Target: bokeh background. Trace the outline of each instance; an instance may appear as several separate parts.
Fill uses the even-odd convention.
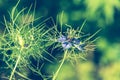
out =
[[[80,27],[85,19],[87,19],[87,22],[86,22],[83,30],[84,32],[93,33],[97,30],[101,28],[102,30],[101,32],[97,34],[100,37],[96,42],[97,47],[94,53],[90,54],[86,57],[87,61],[81,61],[75,66],[72,65],[68,62],[65,63],[62,68],[59,74],[58,79],[59,80],[120,80],[120,0],[36,0],[36,14],[35,12],[36,17],[39,16],[44,16],[44,18],[53,17],[53,18],[56,22],[56,16],[60,14],[63,10],[64,12],[63,23],[69,24],[70,25],[75,28],[78,27]],[[8,13],[8,11],[10,11],[17,2],[17,0],[0,0],[0,22],[3,22],[3,15],[8,16],[7,18],[9,18]],[[25,7],[30,7],[30,5],[35,3],[35,0],[21,0],[19,5],[18,10],[20,10]],[[57,65],[50,65],[46,64],[48,65],[44,68],[44,71],[48,74],[52,72],[50,71],[55,71],[53,70],[59,66]],[[0,32],[1,34],[5,27],[0,23]],[[39,76],[35,76],[37,77],[32,80],[39,80]],[[0,66],[3,65],[1,60],[0,62]],[[1,70],[0,70],[1,73],[3,71]]]

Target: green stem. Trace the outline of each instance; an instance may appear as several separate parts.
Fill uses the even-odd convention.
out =
[[[53,77],[52,80],[56,80],[56,79],[61,68],[65,61],[66,55],[67,55],[67,51],[66,49],[64,56],[60,65]]]
[[[16,69],[21,56],[19,55],[15,65],[11,74],[9,80],[12,80],[12,78],[14,74]]]

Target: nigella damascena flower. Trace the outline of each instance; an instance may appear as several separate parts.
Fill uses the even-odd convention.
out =
[[[58,42],[60,42],[61,43],[63,48],[66,49],[68,49],[74,47],[81,51],[85,50],[84,49],[84,44],[80,44],[80,40],[76,38],[69,38],[66,36],[63,35],[58,38]]]

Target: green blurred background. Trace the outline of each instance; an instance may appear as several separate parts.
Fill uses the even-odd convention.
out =
[[[101,37],[96,41],[96,43],[97,47],[93,54],[88,54],[87,58],[86,56],[87,61],[81,61],[75,66],[72,65],[68,62],[65,63],[62,68],[58,77],[58,80],[120,80],[120,0],[36,0],[37,4],[36,5],[36,17],[39,16],[44,16],[44,18],[53,17],[56,22],[56,16],[60,14],[63,10],[64,12],[63,23],[66,23],[74,27],[74,28],[79,27],[80,27],[85,19],[87,19],[87,21],[85,25],[83,30],[84,32],[93,33],[100,28],[103,30],[97,35]],[[3,15],[8,16],[7,18],[9,19],[8,13],[17,2],[17,0],[0,0],[0,22],[3,22]],[[31,4],[34,4],[35,0],[21,0],[20,4],[19,5],[18,10],[20,10],[25,7],[30,7]],[[57,65],[50,65],[46,66],[45,70],[47,74],[51,73],[51,71],[55,69]],[[1,24],[0,25],[0,32],[1,34],[5,27]],[[39,75],[38,78],[34,79],[36,78],[32,79],[39,80]]]

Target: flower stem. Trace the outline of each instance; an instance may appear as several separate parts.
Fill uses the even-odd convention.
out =
[[[18,64],[21,56],[19,55],[15,65],[11,74],[9,80],[12,80],[12,78],[14,74]]]
[[[64,56],[60,65],[53,77],[52,80],[56,80],[56,79],[61,68],[65,61],[65,60],[67,53],[67,49],[64,54]]]

